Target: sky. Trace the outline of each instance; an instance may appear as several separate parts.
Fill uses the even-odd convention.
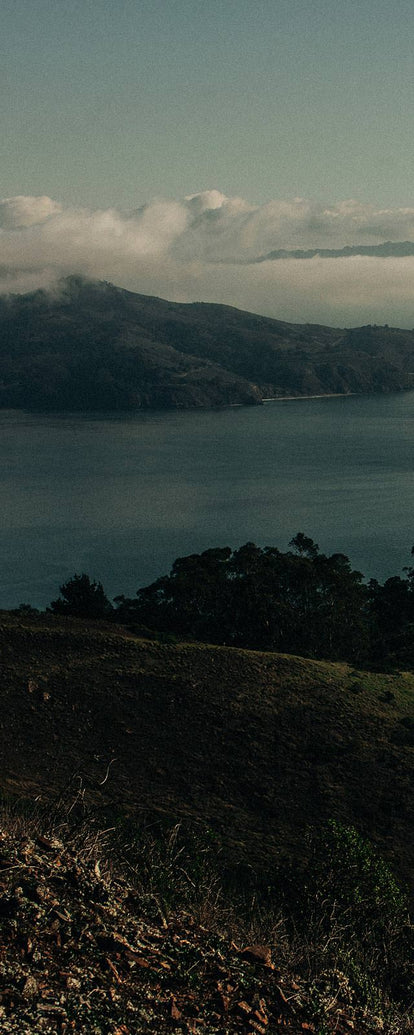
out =
[[[42,0],[0,0],[0,291],[26,291],[73,271],[107,279],[131,289],[174,299],[218,301],[289,320],[343,324],[377,322],[414,326],[414,254],[374,254],[382,242],[414,242],[414,56],[414,6],[411,0],[252,0]],[[299,256],[303,251],[339,252],[349,246],[353,254]],[[373,251],[358,255],[361,246]],[[296,254],[274,256],[282,250]]]

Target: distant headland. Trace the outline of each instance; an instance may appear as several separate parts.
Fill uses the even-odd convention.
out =
[[[203,303],[176,303],[127,291],[105,282],[89,281],[77,275],[62,279],[53,292],[38,290],[30,294],[5,296],[0,299],[0,406],[44,411],[67,410],[75,411],[196,408],[259,403],[271,399],[400,391],[414,388],[414,330],[372,325],[347,330],[312,324],[291,324],[222,305]]]

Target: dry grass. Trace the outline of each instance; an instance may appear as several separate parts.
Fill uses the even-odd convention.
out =
[[[3,809],[0,820],[0,843],[3,931],[0,943],[0,1013],[4,1035],[76,1031],[80,1035],[138,1035],[142,1032],[178,1031],[243,1035],[284,1030],[295,1034],[306,1031],[321,1035],[354,1031],[374,1035],[412,1035],[414,1028],[409,1008],[392,1002],[386,990],[375,984],[372,973],[356,975],[355,966],[346,968],[338,950],[352,937],[351,922],[340,930],[340,918],[332,915],[331,931],[327,936],[322,916],[305,938],[276,907],[233,887],[231,896],[206,846],[186,837],[177,825],[160,839],[142,830],[129,845],[112,831],[101,831],[72,820],[71,800],[56,818],[46,824],[40,810],[29,817],[16,807]]]
[[[1,846],[42,885],[63,875],[62,896],[78,919],[66,944],[61,923],[62,946],[55,944],[40,902],[15,895],[14,870],[3,869],[4,893],[32,942],[43,939],[45,953],[51,952],[52,999],[67,994],[60,981],[63,949],[81,986],[68,996],[67,1023],[51,1030],[71,1032],[70,1020],[79,1017],[77,1033],[113,1035],[117,1024],[123,1035],[172,1029],[172,1001],[182,1016],[174,1025],[184,1031],[253,1033],[236,1004],[245,1001],[259,1011],[262,998],[276,1031],[281,1016],[286,1030],[300,1032],[299,1020],[317,1034],[349,1032],[348,1019],[358,1032],[412,1033],[408,974],[398,932],[390,932],[407,999],[391,986],[383,958],[375,944],[355,952],[355,926],[347,904],[313,894],[302,919],[286,889],[294,874],[304,883],[312,853],[305,829],[332,817],[370,838],[403,878],[412,870],[412,787],[409,776],[413,753],[406,720],[414,715],[414,675],[358,672],[346,665],[307,661],[294,657],[184,643],[170,644],[141,640],[114,628],[68,620],[1,615],[3,765],[0,786],[9,805],[3,810]],[[3,943],[18,975],[12,979],[8,962],[2,978],[15,990],[16,1013],[6,1001],[8,1032],[43,1031],[22,993],[23,974],[33,975],[43,996],[37,963],[11,926]],[[129,1016],[126,1004],[132,993],[129,950],[117,948],[110,932],[117,929],[130,945],[142,939],[144,928],[174,963],[171,971],[155,969],[144,967],[134,994],[137,1011]],[[94,1028],[86,1005],[97,972],[104,1005]],[[270,952],[275,970],[243,957],[243,946],[260,945]],[[101,895],[113,912],[103,956]],[[138,1014],[147,993],[151,1009],[146,1020]],[[78,887],[70,884],[77,865],[81,867]],[[111,967],[108,958],[121,978],[110,985]],[[217,989],[227,976],[232,993]],[[111,1007],[111,987],[121,999]],[[289,1001],[284,1006],[276,985]]]

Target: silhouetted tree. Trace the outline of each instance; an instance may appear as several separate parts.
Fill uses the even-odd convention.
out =
[[[84,574],[76,574],[67,582],[60,587],[61,598],[51,602],[50,609],[54,614],[73,616],[84,618],[102,618],[109,617],[113,611],[112,605],[108,599],[100,582],[91,581],[88,575]]]
[[[289,541],[289,546],[293,548],[298,555],[302,556],[306,556],[312,559],[316,557],[319,551],[318,545],[310,538],[304,535],[304,533],[299,532]]]
[[[404,579],[398,576],[392,576],[382,585],[375,580],[371,580],[369,584],[372,647],[373,660],[378,664],[389,664],[400,663],[412,664],[414,655],[414,588],[413,569],[408,569],[408,578]]]
[[[283,553],[274,547],[261,548],[250,542],[232,552],[229,548],[216,548],[175,560],[169,575],[138,591],[136,599],[116,598],[118,604],[117,619],[148,628],[230,645],[300,654],[304,656],[364,660],[368,652],[367,592],[360,573],[352,570],[348,558],[341,554],[325,557],[311,539],[300,533],[290,543],[294,550]]]

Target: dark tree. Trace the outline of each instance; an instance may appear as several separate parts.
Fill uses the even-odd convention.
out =
[[[73,616],[84,618],[102,618],[109,617],[113,611],[112,605],[108,599],[100,582],[91,581],[88,575],[84,574],[79,575],[75,574],[71,579],[60,587],[61,598],[51,602],[50,609],[54,614]]]
[[[413,571],[410,567],[406,580],[396,575],[388,578],[383,585],[372,579],[369,584],[372,646],[373,660],[376,664],[395,664],[399,663],[411,666],[413,662],[414,652],[414,596]]]
[[[138,591],[136,599],[116,598],[118,620],[150,629],[233,646],[280,651],[305,656],[363,661],[368,651],[368,626],[366,612],[367,591],[358,572],[352,570],[348,558],[341,554],[334,554],[330,557],[320,553],[313,541],[300,532],[291,542],[292,551],[283,553],[275,547],[261,548],[250,542],[232,552],[229,548],[217,548],[177,559],[169,575]]]
[[[301,532],[299,532],[290,540],[289,544],[299,556],[306,556],[313,560],[316,557],[319,551],[319,547],[312,539]]]

